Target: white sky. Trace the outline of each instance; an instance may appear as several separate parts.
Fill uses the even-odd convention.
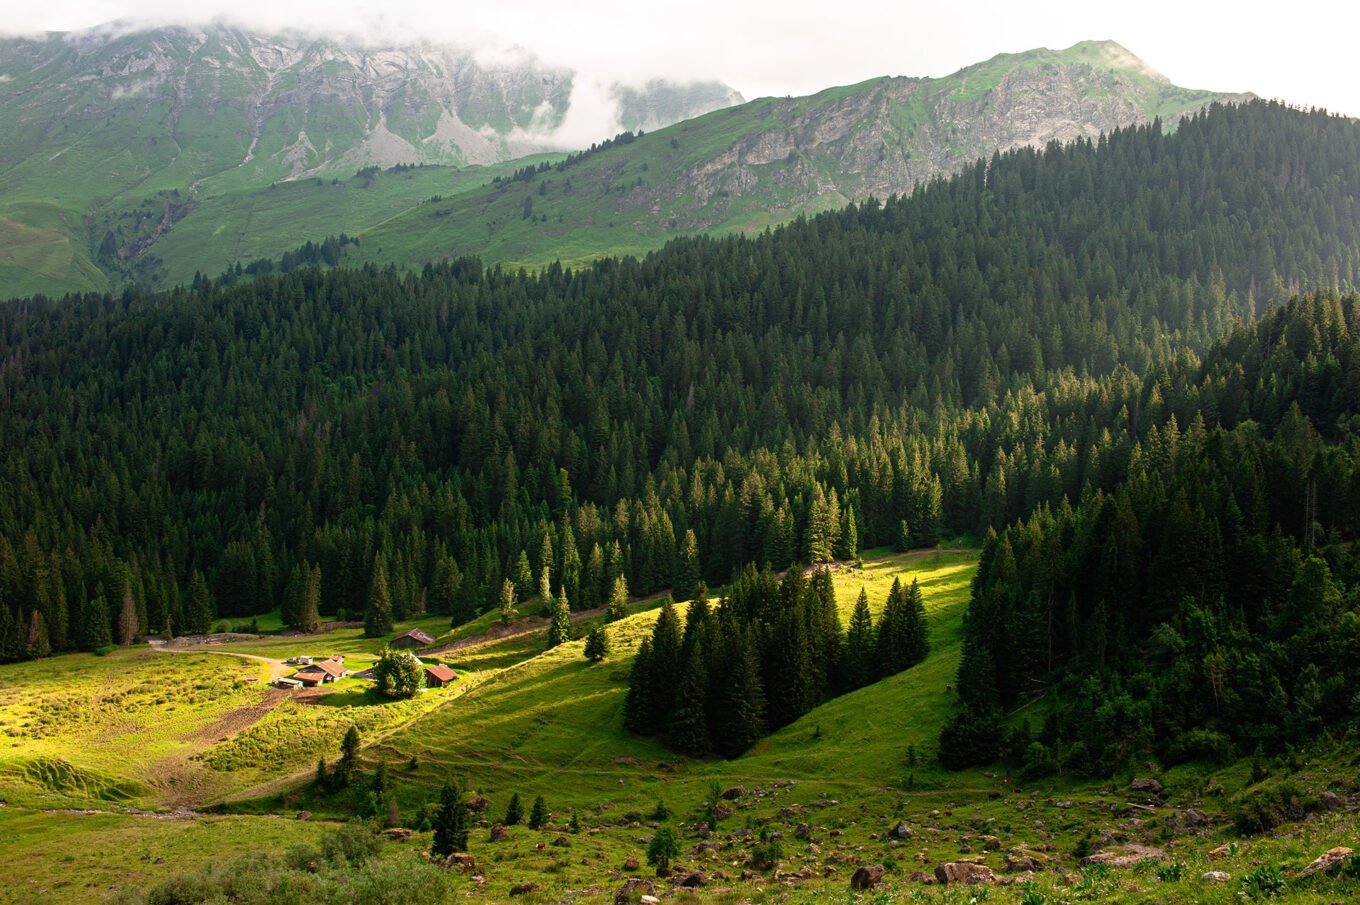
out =
[[[560,63],[602,79],[636,81],[649,76],[721,79],[751,98],[764,95],[803,94],[880,75],[943,75],[997,53],[1043,46],[1061,48],[1086,39],[1114,39],[1181,86],[1247,92],[1360,116],[1360,73],[1353,44],[1360,29],[1360,0],[1297,0],[1286,4],[1145,0],[1115,4],[1092,0],[877,0],[824,0],[818,3],[762,0],[691,0],[661,4],[619,0],[49,0],[0,0],[0,31],[13,33],[86,28],[117,19],[183,22],[225,17],[249,26],[347,32],[377,39],[415,36],[488,49],[518,46],[549,62]]]

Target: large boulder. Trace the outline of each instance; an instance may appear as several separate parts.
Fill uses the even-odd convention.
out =
[[[742,786],[734,786],[723,791],[720,797],[729,801],[734,801],[739,799],[747,794],[747,790]]]
[[[500,824],[495,824],[490,828],[489,837],[490,842],[495,843],[508,841],[509,835],[507,828]]]
[[[511,897],[517,897],[529,895],[537,891],[539,887],[535,882],[526,882],[513,886],[510,890]]]
[[[1010,852],[1004,855],[1004,871],[1008,873],[1031,872],[1038,872],[1044,870],[1044,860],[1028,852]]]
[[[1133,791],[1156,795],[1161,793],[1163,786],[1156,778],[1136,778],[1132,782],[1130,787]]]
[[[690,872],[680,879],[677,885],[686,888],[697,888],[706,885],[707,879],[702,873],[696,872]]]
[[[934,871],[936,879],[940,884],[958,884],[975,885],[989,883],[995,879],[993,872],[987,866],[968,861],[946,862],[937,865]]]
[[[615,905],[631,905],[639,900],[643,896],[652,896],[655,888],[651,882],[636,878],[630,878],[615,892],[614,901]]]
[[[1201,879],[1205,881],[1219,883],[1231,881],[1231,876],[1226,872],[1219,870],[1211,870],[1202,875]]]
[[[913,833],[909,826],[904,821],[899,821],[889,832],[889,836],[896,839],[903,840],[907,840],[913,838]]]
[[[1352,849],[1344,846],[1339,846],[1331,849],[1321,855],[1299,872],[1298,878],[1302,879],[1318,874],[1329,874],[1338,868],[1352,856]]]
[[[477,867],[475,858],[467,853],[456,852],[449,855],[446,860],[446,865],[451,868],[458,869],[461,873],[470,874],[477,873]]]
[[[884,874],[884,868],[880,865],[868,865],[859,867],[852,876],[850,883],[852,889],[859,890],[869,890],[873,888],[881,881]]]

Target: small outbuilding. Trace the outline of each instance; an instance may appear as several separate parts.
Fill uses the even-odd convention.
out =
[[[424,666],[427,688],[443,688],[456,680],[457,676],[454,670],[444,665]]]
[[[420,629],[411,629],[396,636],[389,644],[390,649],[423,647],[432,644],[437,639]]]
[[[292,678],[309,687],[313,687],[333,682],[345,677],[347,673],[342,664],[333,659],[317,662],[298,671]]]

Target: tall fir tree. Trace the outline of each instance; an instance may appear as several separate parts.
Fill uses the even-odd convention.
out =
[[[624,704],[624,724],[626,729],[635,734],[650,734],[654,727],[653,680],[653,659],[650,639],[644,639],[639,647],[630,670],[629,685]]]
[[[666,730],[669,742],[677,751],[695,756],[706,756],[711,750],[707,711],[708,689],[702,640],[696,641],[686,656],[679,682],[676,688],[674,704],[667,719]]]
[[[673,593],[678,600],[689,600],[695,595],[702,576],[702,571],[697,538],[693,529],[687,529],[680,548]]]
[[[393,621],[392,604],[383,556],[379,552],[374,558],[368,595],[364,615],[364,636],[370,638],[382,637],[391,633],[393,629]]]
[[[316,564],[305,570],[305,580],[297,617],[297,628],[306,633],[314,633],[320,630],[320,617],[319,613],[322,582],[322,577],[320,565]]]
[[[593,662],[600,662],[609,655],[609,646],[607,632],[603,626],[596,626],[588,633],[583,653],[585,658]]]
[[[188,599],[185,609],[186,631],[191,634],[204,634],[211,630],[214,613],[214,603],[202,573],[195,569],[191,574],[188,592]]]
[[[725,659],[729,665],[726,680],[719,690],[716,720],[712,735],[719,754],[729,758],[739,757],[765,733],[765,699],[754,641],[751,636],[733,630],[725,647]]]
[[[456,785],[451,781],[445,781],[441,788],[439,804],[434,819],[434,834],[432,842],[432,853],[438,856],[447,858],[450,854],[467,852],[470,822],[470,814],[464,785]]]
[[[531,807],[527,823],[528,827],[532,830],[541,830],[546,826],[550,817],[550,813],[542,795],[537,795]]]
[[[613,622],[628,616],[628,604],[629,594],[627,581],[625,577],[620,574],[614,581],[608,601],[606,613],[606,622]]]
[[[549,649],[571,640],[573,632],[569,603],[563,590],[557,597],[553,606],[551,620],[547,636],[547,645]]]
[[[841,670],[845,691],[853,690],[867,685],[875,675],[875,646],[874,628],[868,602],[867,591],[862,588],[849,622]]]

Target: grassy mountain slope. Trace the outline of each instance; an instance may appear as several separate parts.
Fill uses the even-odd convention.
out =
[[[175,27],[130,31],[110,27],[82,32],[0,40],[0,201],[0,236],[21,245],[35,241],[24,230],[57,230],[41,238],[58,248],[44,256],[22,249],[0,260],[0,294],[104,288],[108,282],[94,265],[110,219],[124,219],[166,197],[179,206],[310,176],[349,178],[360,167],[426,163],[458,167],[499,162],[549,149],[571,103],[576,74],[530,61],[483,66],[471,51],[431,45],[384,49],[295,34],[265,35],[221,25],[201,29]],[[742,99],[725,85],[654,82],[639,89],[613,85],[618,121],[666,123]],[[274,254],[334,231],[323,218],[315,218]],[[125,259],[139,255],[148,237],[140,233],[117,249]],[[157,237],[178,218],[156,215]],[[105,222],[82,226],[86,216]]]
[[[1181,115],[1236,96],[1177,88],[1116,43],[1086,42],[1061,51],[1041,50],[1000,56],[939,79],[881,78],[800,98],[765,98],[690,120],[564,164],[534,180],[498,185],[414,210],[366,234],[361,260],[415,263],[473,252],[491,260],[539,265],[557,258],[574,263],[608,253],[636,253],[660,246],[669,237],[702,231],[756,231],[799,215],[842,206],[849,201],[911,191],[914,185],[945,175],[998,150],[1088,137],[1159,117],[1170,127]]]

